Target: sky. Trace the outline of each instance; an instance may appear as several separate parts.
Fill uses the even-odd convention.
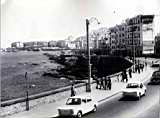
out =
[[[1,0],[1,47],[3,48],[10,47],[11,42],[22,41],[20,42],[35,41],[62,40],[66,38],[71,35],[75,38],[82,35],[85,35],[86,30],[85,27],[85,19],[90,19],[91,17],[95,17],[102,23],[98,26],[95,22],[90,26],[90,30],[95,28],[106,27],[116,26],[114,25],[119,24],[125,19],[133,17],[140,14],[157,14],[156,19],[160,18],[160,0]],[[160,29],[158,29],[158,25],[160,28],[160,24],[158,20],[156,20],[155,25],[156,29],[155,33],[160,32]]]

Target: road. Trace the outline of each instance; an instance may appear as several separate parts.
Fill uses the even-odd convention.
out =
[[[160,108],[160,86],[156,85],[158,86],[149,85],[151,86],[147,86],[147,91],[148,89],[146,96],[144,96],[139,100],[137,100],[133,98],[125,98],[121,96],[123,95],[118,95],[113,98],[112,98],[109,100],[105,101],[99,105],[98,110],[96,113],[90,113],[85,115],[84,118],[160,118],[159,114]]]

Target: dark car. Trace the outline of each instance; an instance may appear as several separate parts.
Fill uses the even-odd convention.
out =
[[[157,61],[154,62],[153,61],[151,67],[160,67],[160,63]]]
[[[159,70],[157,71],[156,71],[153,73],[149,83],[149,85],[160,85],[160,70]]]

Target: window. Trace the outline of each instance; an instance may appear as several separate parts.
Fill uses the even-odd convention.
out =
[[[87,99],[87,103],[88,102],[92,101],[92,99]]]
[[[80,105],[81,103],[81,99],[79,98],[70,98],[68,99],[66,104],[69,105]]]
[[[86,99],[82,99],[82,102],[86,103]]]
[[[139,88],[139,85],[135,83],[132,83],[128,84],[126,88]]]

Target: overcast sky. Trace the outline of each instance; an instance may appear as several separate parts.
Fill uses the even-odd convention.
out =
[[[104,27],[108,27],[113,26],[120,23],[127,18],[133,17],[139,14],[155,14],[160,15],[160,0],[1,0],[1,47],[6,47],[10,46],[11,42],[18,41],[22,41],[22,42],[35,40],[39,41],[57,40],[64,39],[70,35],[71,35],[75,38],[81,35],[85,35],[85,18],[96,17],[101,23],[100,27],[95,25],[97,24],[93,24],[92,28]],[[156,22],[155,26],[158,27]]]

